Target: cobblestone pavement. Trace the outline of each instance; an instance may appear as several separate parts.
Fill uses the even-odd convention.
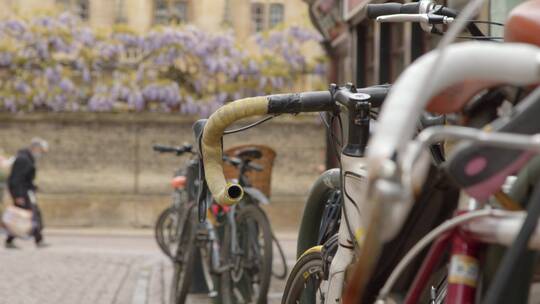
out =
[[[20,249],[12,250],[0,249],[0,304],[83,304],[87,303],[108,304],[124,303],[131,304],[151,304],[158,303],[167,304],[171,276],[170,263],[157,248],[150,232],[118,232],[74,231],[57,230],[45,232],[46,240],[51,246],[37,250],[31,241],[16,240]],[[281,236],[290,264],[294,263],[294,252],[296,243],[293,234]],[[271,303],[279,303],[284,285],[284,281],[274,280],[269,297]],[[205,296],[190,296],[187,303],[210,303]]]
[[[31,241],[17,240],[18,250],[7,250],[0,247],[0,304],[161,304],[168,304],[168,295],[171,277],[170,263],[157,248],[151,231],[101,231],[95,230],[49,230],[44,234],[51,246],[43,249],[36,249]],[[294,262],[296,241],[294,232],[277,235],[284,247],[290,268]],[[276,304],[280,301],[285,282],[273,279],[269,297],[269,303]],[[196,304],[211,303],[205,295],[195,296],[189,295],[187,304]],[[540,303],[540,285],[534,283],[530,303]],[[0,235],[0,241],[5,236]]]

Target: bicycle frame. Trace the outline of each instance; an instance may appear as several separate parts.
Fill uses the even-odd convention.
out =
[[[425,288],[427,281],[441,257],[448,244],[452,244],[446,303],[474,303],[475,299],[478,276],[481,265],[480,261],[483,245],[488,244],[511,245],[518,232],[525,217],[525,212],[519,211],[496,212],[499,210],[490,210],[483,216],[447,230],[442,230],[436,234],[437,238],[434,242],[408,293],[404,303],[417,303],[421,293]],[[412,174],[410,171],[418,157],[430,144],[446,139],[462,139],[472,140],[486,145],[505,148],[517,148],[540,153],[540,135],[531,136],[507,133],[492,133],[464,127],[444,126],[428,128],[419,134],[417,138],[411,146],[410,155],[404,163],[404,174]],[[457,214],[461,215],[484,209],[487,203],[469,197],[463,193]],[[385,285],[381,290],[378,300],[385,301],[392,286],[405,264],[398,266]],[[532,249],[540,249],[540,225],[531,238],[529,246]],[[409,261],[412,255],[402,260]],[[433,236],[428,236],[424,239],[433,239]],[[417,252],[416,248],[409,252]]]
[[[357,203],[354,199],[360,197],[361,192],[365,189],[366,184],[365,179],[367,175],[367,164],[364,158],[370,131],[370,114],[371,104],[369,100],[361,101],[349,102],[341,100],[342,107],[346,118],[346,123],[344,128],[347,133],[342,138],[346,141],[340,155],[342,188],[343,198],[343,206],[341,209],[341,222],[338,233],[338,248],[329,268],[328,280],[326,284],[325,297],[325,303],[335,303],[340,302],[344,283],[346,268],[352,263],[355,253],[356,239],[362,234],[362,230],[352,228],[351,223],[362,223],[364,220],[360,211],[366,208],[361,201]],[[355,88],[351,86],[351,91],[355,92]],[[340,99],[338,95],[336,99]]]
[[[418,303],[421,294],[425,289],[429,279],[444,254],[447,247],[451,244],[450,263],[448,278],[448,286],[445,303],[452,304],[475,303],[476,293],[480,272],[483,265],[481,257],[486,244],[511,245],[519,231],[525,217],[525,212],[514,212],[486,209],[484,205],[464,194],[466,204],[462,204],[456,215],[455,219],[467,214],[478,215],[458,225],[440,231],[423,239],[426,242],[433,241],[429,251],[412,284],[403,303],[408,304]],[[393,284],[407,263],[398,266],[385,285],[381,290],[377,303],[385,303]],[[540,227],[539,225],[529,242],[529,249],[540,250]],[[423,246],[412,249],[404,260],[410,261]]]

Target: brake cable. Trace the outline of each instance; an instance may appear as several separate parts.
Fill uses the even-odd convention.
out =
[[[227,135],[236,133],[244,131],[261,124],[276,117],[280,115],[281,114],[275,114],[277,115],[268,116],[253,123],[236,129],[228,130],[224,131],[223,134],[223,135]]]

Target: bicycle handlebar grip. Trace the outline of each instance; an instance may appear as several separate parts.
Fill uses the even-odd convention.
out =
[[[268,114],[282,114],[284,113],[295,114],[302,112],[319,112],[332,111],[337,108],[329,91],[316,91],[314,92],[309,92],[290,94],[277,94],[268,96]]]
[[[243,188],[238,184],[227,182],[223,173],[222,156],[222,143],[221,139],[224,132],[227,127],[238,120],[252,116],[263,115],[268,113],[268,97],[258,97],[241,99],[230,103],[223,106],[210,116],[204,128],[201,145],[206,180],[209,188],[216,202],[222,205],[232,205],[240,201],[243,196]]]
[[[449,8],[445,7],[441,7],[440,12],[439,10],[439,15],[441,15],[449,17],[456,18],[459,12],[456,10]]]
[[[153,146],[153,150],[157,152],[165,153],[168,152],[176,152],[176,149],[174,147],[166,146],[157,144]]]
[[[398,14],[419,14],[420,3],[409,3],[405,4],[397,3],[390,3],[376,4],[367,4],[367,16],[371,19],[375,19],[380,16]]]

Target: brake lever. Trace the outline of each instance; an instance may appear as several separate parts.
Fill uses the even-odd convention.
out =
[[[450,17],[432,14],[394,14],[390,15],[380,16],[376,18],[376,21],[380,23],[397,22],[414,22],[419,23],[424,31],[431,32],[434,24],[449,24],[453,22],[454,18]]]
[[[425,23],[429,23],[429,19],[427,14],[391,14],[393,15],[388,15],[380,16],[376,18],[376,21],[380,23],[393,22],[412,22]]]

